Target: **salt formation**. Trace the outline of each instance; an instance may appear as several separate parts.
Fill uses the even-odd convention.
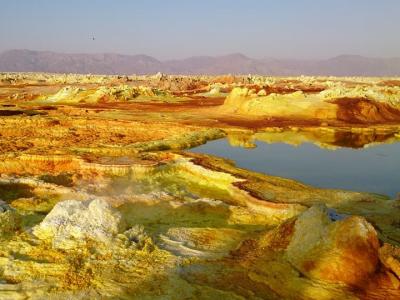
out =
[[[147,87],[143,86],[133,87],[126,85],[119,85],[117,86],[101,86],[96,89],[92,89],[76,88],[69,86],[64,87],[54,94],[49,96],[43,97],[39,100],[40,102],[51,103],[69,104],[88,103],[130,101],[143,97],[169,97],[170,95],[168,92],[154,88]]]
[[[315,94],[306,93],[301,90],[285,94],[271,93],[265,96],[266,92],[262,88],[257,94],[255,89],[235,87],[226,98],[220,112],[238,113],[243,116],[255,116],[275,118],[281,118],[312,121],[313,120],[324,120],[339,121],[347,123],[365,123],[363,124],[375,123],[396,122],[400,117],[400,110],[398,106],[398,93],[394,91],[375,88],[370,90],[360,87],[351,89],[338,86],[340,87],[325,90]]]
[[[322,205],[315,205],[299,216],[295,223],[294,233],[287,248],[287,256],[289,261],[301,272],[310,277],[335,282],[341,282],[352,285],[359,285],[371,275],[375,272],[378,262],[378,255],[379,243],[375,229],[363,217],[352,216],[340,221],[333,222],[330,218],[326,206]]]
[[[60,102],[74,102],[73,100],[85,90],[81,88],[75,88],[70,86],[66,86],[59,90],[56,94],[49,96],[45,101],[55,103]]]
[[[113,237],[125,229],[125,224],[120,213],[104,200],[100,199],[96,199],[85,202],[70,200],[59,202],[40,224],[33,229],[33,232],[39,239],[52,241],[53,247],[57,249],[68,249],[75,248],[83,244],[92,242],[97,243],[107,243],[111,241]]]
[[[276,117],[284,117],[310,119],[308,118],[329,119],[334,119],[336,116],[336,105],[324,101],[314,96],[307,95],[301,91],[299,91],[287,94],[278,94],[272,93],[266,96],[260,96],[254,90],[246,88],[238,88],[233,89],[226,99],[222,108],[223,110],[236,112],[245,115],[250,115]]]

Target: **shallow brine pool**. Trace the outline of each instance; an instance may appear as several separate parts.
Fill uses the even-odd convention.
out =
[[[289,178],[317,187],[369,192],[387,195],[393,198],[400,192],[400,143],[384,144],[371,146],[359,149],[345,148],[339,148],[335,150],[321,148],[311,143],[304,143],[298,146],[281,143],[268,144],[260,141],[255,142],[257,147],[250,149],[231,146],[226,138],[209,142],[204,145],[191,149],[192,152],[209,154],[229,159],[235,161],[237,166],[246,169],[271,175]]]

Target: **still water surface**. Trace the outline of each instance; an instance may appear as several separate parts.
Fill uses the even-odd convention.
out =
[[[233,160],[238,167],[271,175],[294,179],[316,187],[343,189],[370,192],[387,195],[393,199],[400,190],[400,143],[384,144],[361,149],[341,148],[334,150],[323,149],[311,143],[304,143],[297,147],[283,143],[268,144],[256,141],[257,148],[249,149],[231,146],[226,139],[208,142],[204,145],[191,149],[192,152],[209,154]]]

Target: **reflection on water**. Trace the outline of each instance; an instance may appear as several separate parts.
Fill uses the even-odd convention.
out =
[[[292,132],[281,133],[258,133],[245,137],[241,135],[211,142],[190,150],[194,152],[210,154],[230,159],[236,162],[237,166],[262,173],[294,179],[316,187],[346,189],[350,190],[370,192],[388,195],[393,198],[400,190],[400,143],[394,134],[389,136],[387,140],[391,144],[384,144],[384,139],[372,139],[357,135],[350,136],[343,133],[345,140],[333,140],[329,143],[309,138],[308,134]],[[353,145],[356,140],[354,148],[339,147],[339,145]],[[364,143],[359,141],[367,141],[372,144]]]

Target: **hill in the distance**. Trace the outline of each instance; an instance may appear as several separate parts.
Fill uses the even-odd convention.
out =
[[[0,71],[21,72],[41,72],[95,74],[153,74],[159,72],[174,74],[207,74],[211,75],[220,74],[248,74],[271,75],[322,75],[345,76],[400,76],[400,58],[372,58],[354,55],[343,55],[323,60],[293,60],[271,59],[254,59],[241,54],[233,54],[221,56],[199,56],[178,60],[161,61],[146,55],[125,55],[108,53],[102,54],[76,54],[58,53],[46,51],[18,50],[10,50],[0,54]]]

